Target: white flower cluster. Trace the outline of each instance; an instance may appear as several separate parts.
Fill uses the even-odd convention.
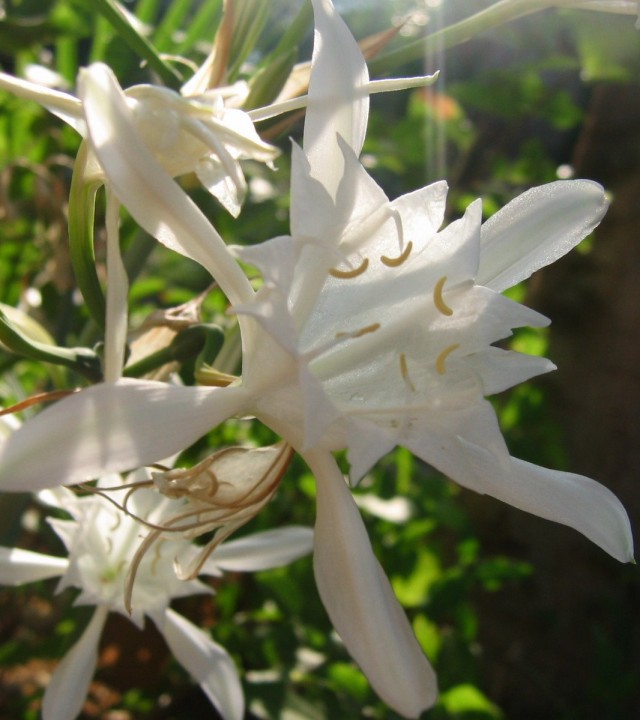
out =
[[[536,466],[510,456],[487,397],[554,368],[550,361],[502,349],[494,345],[520,326],[546,326],[548,319],[500,294],[569,251],[598,225],[608,206],[601,186],[585,180],[555,182],[524,193],[483,224],[480,201],[471,204],[462,218],[443,228],[447,185],[441,181],[390,201],[359,160],[367,125],[371,84],[363,54],[330,0],[314,0],[315,34],[303,143],[292,147],[291,233],[250,247],[229,247],[173,177],[192,170],[234,215],[239,213],[245,186],[238,159],[246,157],[270,163],[277,152],[259,138],[247,113],[226,107],[221,93],[190,97],[147,86],[122,90],[108,66],[97,64],[80,71],[78,99],[15,80],[10,89],[40,102],[75,125],[88,147],[87,174],[108,186],[110,198],[125,206],[138,224],[164,245],[204,265],[226,295],[242,333],[242,376],[210,388],[122,378],[123,324],[126,332],[126,290],[118,295],[118,275],[110,274],[106,340],[112,360],[106,381],[58,402],[10,434],[0,450],[0,488],[9,491],[59,488],[40,496],[68,512],[72,519],[51,521],[68,549],[68,560],[7,549],[1,555],[0,580],[12,584],[60,574],[63,586],[80,587],[79,602],[96,605],[95,618],[55,674],[43,704],[46,719],[72,717],[78,712],[95,664],[97,641],[108,611],[132,610],[135,623],[148,614],[163,633],[175,655],[197,679],[225,718],[242,718],[243,704],[238,676],[226,651],[168,607],[172,598],[210,590],[195,577],[229,569],[254,570],[287,562],[311,550],[311,531],[294,527],[221,544],[228,534],[269,502],[293,448],[306,461],[318,485],[313,563],[318,589],[336,630],[380,697],[404,717],[416,717],[437,700],[436,677],[374,554],[357,507],[333,453],[346,450],[353,485],[386,453],[400,444],[460,484],[578,530],[620,561],[632,561],[632,536],[626,512],[611,491],[589,478]],[[193,471],[139,472],[123,482],[143,484],[127,496],[117,473],[144,468],[182,450],[227,418],[254,416],[285,440],[270,450],[246,450],[233,457],[220,456]],[[98,477],[97,494],[78,498],[59,486],[79,483]],[[192,536],[213,530],[219,534],[203,554],[191,544]],[[258,268],[264,281],[256,291],[237,260]],[[415,81],[393,81],[381,89],[403,88]],[[145,552],[136,554],[137,539],[143,535]]]

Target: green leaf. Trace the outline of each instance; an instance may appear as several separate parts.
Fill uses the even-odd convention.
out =
[[[481,718],[500,720],[503,716],[499,708],[492,703],[479,689],[472,685],[468,684],[461,684],[451,688],[441,694],[439,704],[455,717],[464,717],[472,712],[474,717],[483,717]]]

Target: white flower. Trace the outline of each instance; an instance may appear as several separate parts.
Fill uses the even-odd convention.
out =
[[[447,185],[438,182],[390,202],[358,161],[366,127],[368,108],[368,73],[356,43],[328,0],[314,0],[316,36],[303,149],[293,146],[291,234],[236,253],[261,269],[265,282],[257,293],[225,272],[208,239],[213,231],[174,186],[155,176],[152,186],[117,169],[122,156],[135,167],[126,109],[105,76],[84,76],[83,100],[104,108],[111,100],[109,142],[93,144],[118,196],[127,197],[129,210],[147,230],[201,257],[223,288],[235,286],[229,296],[243,332],[242,381],[224,388],[175,387],[144,381],[122,381],[93,387],[48,409],[12,437],[0,457],[0,481],[7,490],[77,482],[103,473],[147,464],[187,446],[211,427],[234,415],[256,415],[302,454],[317,479],[317,513],[314,561],[318,589],[336,629],[380,696],[403,716],[415,717],[436,700],[436,679],[374,555],[356,505],[331,452],[347,448],[353,482],[399,443],[459,483],[580,531],[621,561],[632,559],[631,531],[626,513],[613,493],[589,478],[542,468],[510,457],[487,396],[553,368],[549,361],[506,351],[492,345],[522,325],[546,325],[546,318],[503,297],[500,292],[569,251],[599,223],[607,208],[601,187],[588,181],[553,183],[521,195],[482,226],[480,202],[472,204],[463,218],[441,230]]]
[[[168,512],[173,513],[185,503],[160,497],[155,490],[143,488],[131,494],[127,507],[129,515],[114,505],[124,501],[126,490],[108,493],[113,502],[99,495],[78,498],[68,489],[40,492],[42,502],[71,514],[70,520],[50,519],[50,523],[65,545],[69,558],[50,556],[14,548],[0,548],[0,583],[15,585],[60,576],[59,590],[69,587],[81,589],[75,604],[95,605],[95,614],[81,637],[64,658],[54,673],[45,693],[43,704],[43,720],[72,720],[81,710],[96,664],[99,639],[109,612],[118,612],[129,617],[125,604],[125,589],[131,564],[146,530],[132,515],[142,518],[148,523],[164,525]],[[200,555],[200,551],[180,534],[165,533],[138,563],[133,591],[131,620],[142,628],[145,614],[156,624],[176,658],[200,684],[206,695],[226,720],[241,720],[244,715],[244,700],[238,673],[228,653],[207,634],[170,608],[172,599],[199,593],[212,593],[212,589],[198,580],[181,581],[173,570],[176,557],[187,561]],[[278,530],[259,533],[219,546],[201,565],[201,574],[219,576],[224,570],[254,571],[283,565],[309,552],[312,544],[312,530],[294,526]],[[98,486],[103,489],[118,487],[123,483],[119,475],[103,477]],[[140,471],[130,476],[125,484],[149,480],[149,475]]]
[[[200,92],[196,95],[184,95],[160,86],[146,84],[131,87],[124,91],[133,121],[144,144],[172,178],[194,171],[201,182],[223,205],[234,216],[238,216],[246,191],[246,183],[239,163],[240,159],[251,159],[270,164],[279,154],[278,149],[260,139],[248,114],[234,106],[237,94],[244,92],[240,86],[217,88]],[[0,87],[20,97],[36,101],[74,127],[84,138],[87,134],[87,113],[92,112],[80,98],[0,72]],[[96,179],[105,180],[104,174],[95,158],[87,159],[87,182]],[[95,64],[87,72],[111,72],[105,65]]]

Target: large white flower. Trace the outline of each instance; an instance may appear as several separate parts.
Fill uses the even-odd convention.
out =
[[[120,612],[142,628],[145,615],[153,620],[177,659],[200,684],[207,696],[226,720],[241,720],[244,715],[244,700],[238,673],[229,654],[207,634],[170,608],[171,599],[201,593],[211,593],[212,589],[198,580],[180,580],[173,569],[176,558],[186,562],[198,556],[201,551],[180,534],[165,533],[150,552],[145,553],[138,565],[133,586],[132,614],[127,613],[125,597],[130,568],[146,529],[133,515],[143,518],[147,523],[163,525],[185,502],[160,497],[154,489],[140,489],[131,495],[127,508],[131,514],[126,514],[104,497],[94,495],[80,498],[65,488],[40,493],[40,500],[71,515],[71,520],[50,519],[50,523],[65,545],[69,557],[56,557],[14,548],[0,548],[0,583],[17,585],[53,577],[61,577],[58,590],[72,586],[81,590],[75,604],[92,605],[96,608],[92,619],[80,638],[63,659],[53,675],[45,693],[43,704],[43,720],[72,720],[81,710],[96,665],[99,639],[109,612]],[[309,528],[291,527],[259,533],[220,545],[201,567],[200,574],[218,576],[225,570],[252,571],[283,565],[311,551],[313,533]],[[103,477],[98,486],[102,488],[116,488],[123,483],[119,475]],[[143,470],[127,477],[127,483],[150,479]],[[108,493],[112,501],[123,503],[126,490]]]
[[[265,282],[257,293],[247,286],[229,297],[244,334],[242,380],[225,388],[175,387],[145,381],[122,381],[93,387],[43,412],[9,440],[0,458],[0,481],[7,490],[77,482],[104,472],[148,464],[187,445],[230,415],[255,415],[301,452],[317,479],[317,513],[314,562],[319,592],[338,632],[380,696],[401,714],[413,718],[436,700],[436,680],[373,553],[362,520],[331,452],[347,448],[354,482],[385,453],[400,443],[459,483],[580,531],[620,561],[633,557],[628,516],[613,493],[589,478],[539,467],[510,457],[487,396],[553,368],[550,362],[496,348],[494,344],[522,325],[545,325],[547,319],[503,297],[500,292],[569,251],[598,224],[607,208],[602,188],[588,181],[554,183],[526,192],[481,226],[481,203],[473,203],[463,217],[442,230],[446,185],[438,182],[390,202],[358,161],[368,116],[368,74],[359,49],[329,0],[314,0],[316,35],[303,148],[293,147],[291,234],[236,253],[261,269]],[[110,124],[88,125],[95,151],[115,190],[141,225],[168,244],[182,244],[194,257],[196,249],[223,288],[231,286],[208,240],[215,232],[159,167],[151,180],[121,171],[124,164],[149,168],[152,159],[133,143],[135,134],[126,103],[106,73],[83,76],[82,101],[102,108]]]

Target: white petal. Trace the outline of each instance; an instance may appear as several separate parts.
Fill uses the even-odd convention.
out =
[[[224,648],[216,643],[205,633],[173,610],[168,609],[164,614],[153,617],[175,657],[199,683],[207,696],[226,720],[241,720],[244,716],[244,700],[242,688],[234,662]]]
[[[453,478],[479,492],[488,494],[525,511],[576,529],[615,558],[623,562],[633,561],[633,542],[629,518],[618,498],[603,485],[587,477],[571,473],[552,470],[513,458],[510,466],[496,462],[495,456],[483,449],[462,440],[464,449],[474,470],[474,476],[471,482]]]
[[[17,548],[0,547],[0,584],[9,585],[19,585],[62,575],[66,570],[69,564],[66,558],[55,557]]]
[[[13,491],[36,490],[49,486],[82,482],[112,471],[121,471],[150,464],[184,449],[210,429],[241,409],[245,400],[244,390],[237,388],[180,387],[157,382],[124,379],[115,384],[100,384],[73,395],[50,407],[25,424],[8,439],[0,453],[0,488]]]
[[[97,662],[98,644],[108,613],[107,607],[101,606],[96,609],[90,623],[85,630],[79,641],[70,649],[56,669],[51,678],[43,699],[42,712],[43,720],[72,720],[79,714],[82,709]]]
[[[233,217],[237,218],[240,213],[246,190],[246,183],[239,187],[232,179],[221,162],[213,156],[199,160],[195,169],[197,177],[203,185],[223,206]]]
[[[306,364],[301,362],[299,366],[298,382],[301,393],[301,400],[304,411],[304,438],[302,449],[313,448],[321,442],[331,424],[340,418],[341,412],[328,396],[322,383],[315,377]]]
[[[553,262],[567,253],[597,226],[606,212],[608,204],[601,186],[594,182],[586,180],[558,181],[534,188],[520,195],[491,217],[482,227],[480,265],[476,281],[499,292],[527,278],[535,271]]]
[[[512,351],[507,351],[491,346],[484,350],[470,355],[465,358],[465,364],[474,370],[481,378],[484,396],[501,392],[508,388],[513,387],[534,377],[556,369],[555,365],[547,358],[528,355]]]
[[[381,698],[404,717],[416,717],[435,702],[437,693],[435,675],[415,637],[405,614],[394,595],[388,580],[374,555],[363,523],[356,505],[332,456],[319,452],[304,455],[317,479],[317,515],[314,562],[317,585],[328,614],[350,653],[358,663]]]
[[[0,88],[24,99],[35,101],[67,123],[82,135],[84,135],[84,123],[82,117],[82,108],[80,100],[71,95],[12,76],[4,73],[0,73]]]
[[[77,497],[74,492],[64,487],[57,487],[43,490],[37,493],[37,498],[39,502],[50,507],[66,510],[68,512],[73,513],[73,507],[76,503]]]
[[[85,111],[90,140],[100,163],[116,195],[142,227],[166,246],[198,262],[212,274],[232,302],[252,298],[253,292],[246,277],[213,227],[185,192],[172,180],[146,146],[136,129],[125,97],[110,69],[103,64],[95,64],[80,73],[79,88]]]
[[[305,153],[294,141],[292,145],[291,168],[291,194],[290,227],[292,236],[299,240],[314,239],[324,241],[329,227],[333,226],[334,203],[323,184],[311,176],[311,167]],[[337,146],[336,139],[333,144]]]
[[[342,172],[343,158],[337,144],[337,135],[342,136],[358,156],[364,141],[368,116],[369,96],[365,89],[369,77],[365,61],[351,33],[329,0],[313,0],[315,23],[314,46],[303,145],[312,169],[312,175],[321,182],[329,193],[334,198]]]
[[[313,529],[299,526],[288,527],[256,533],[239,539],[225,542],[216,549],[202,569],[203,574],[207,574],[207,568],[215,569],[217,575],[217,569],[240,572],[253,572],[283,566],[305,555],[310,554],[313,548]]]
[[[402,218],[403,229],[407,240],[419,238],[426,242],[440,227],[444,219],[448,186],[445,181],[439,181],[397,198],[391,202],[392,209],[397,210]]]
[[[389,200],[383,190],[368,173],[359,160],[357,155],[344,140],[342,136],[338,136],[338,143],[344,158],[344,171],[339,184],[334,213],[339,224],[346,225],[349,231],[348,224],[355,222],[357,226],[367,225],[373,219],[371,235],[374,235],[388,215]],[[359,244],[369,248],[369,243],[361,240]],[[351,251],[358,249],[357,247],[349,247]],[[344,234],[341,240],[341,244],[345,242]],[[363,232],[359,229],[355,231],[359,234]],[[354,244],[346,242],[350,246]]]
[[[404,431],[405,435],[398,443],[403,445],[417,456],[447,476],[462,485],[476,490],[473,459],[469,453],[465,452],[465,442],[487,449],[498,468],[510,467],[510,457],[493,408],[490,402],[480,397],[466,396],[462,394],[455,403],[443,404],[439,407],[426,408],[412,418]]]
[[[275,286],[285,298],[292,282],[297,256],[296,245],[290,236],[279,236],[255,245],[239,246],[230,246],[230,250],[243,261],[256,266],[261,272],[265,280]],[[233,310],[237,312],[237,306]]]
[[[350,483],[354,487],[375,464],[381,458],[395,447],[397,439],[370,422],[364,422],[351,419],[347,425],[347,436],[348,458],[350,466]]]

